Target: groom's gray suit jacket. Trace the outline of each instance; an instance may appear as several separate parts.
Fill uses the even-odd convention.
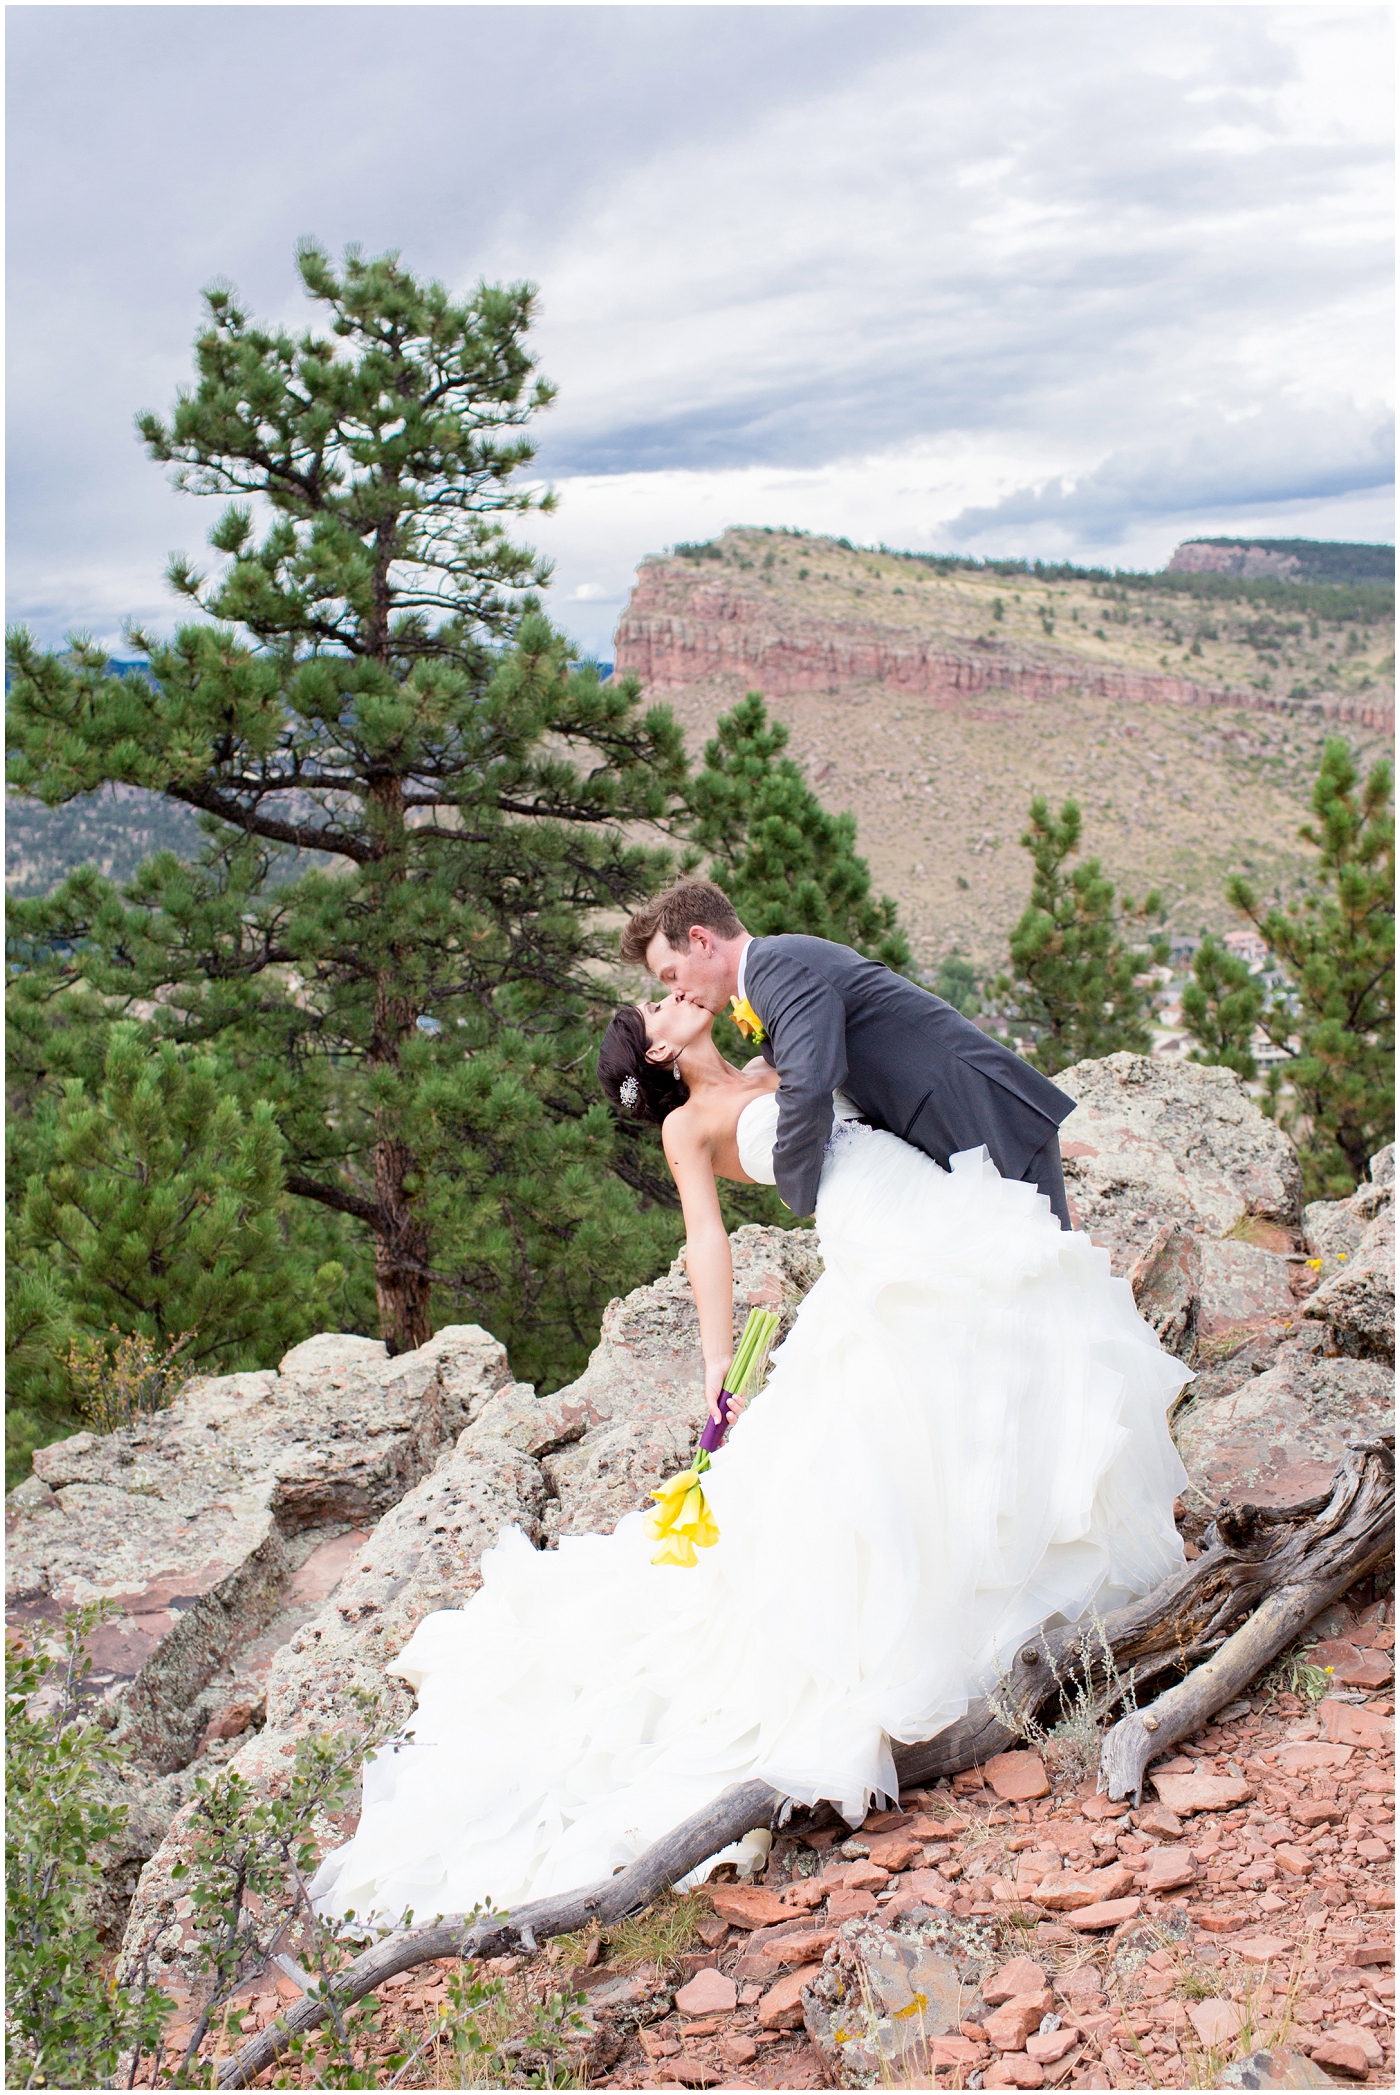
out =
[[[984,1144],[1003,1177],[1036,1181],[1068,1227],[1056,1131],[1076,1103],[1015,1053],[990,1038],[940,998],[845,946],[803,934],[756,938],[746,950],[744,993],[766,1029],[762,1053],[779,1070],[779,1124],[773,1159],[779,1193],[795,1215],[812,1214],[833,1117],[832,1092],[840,1088],[867,1119],[925,1151],[946,1169],[951,1155]]]

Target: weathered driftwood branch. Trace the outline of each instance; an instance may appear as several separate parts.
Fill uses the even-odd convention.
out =
[[[1210,1695],[1222,1673],[1210,1672],[1194,1693],[1194,1718],[1172,1737],[1186,1736],[1260,1670],[1309,1619],[1390,1553],[1394,1511],[1393,1438],[1363,1443],[1348,1451],[1328,1491],[1288,1507],[1221,1506],[1204,1537],[1204,1553],[1137,1601],[1110,1612],[1088,1628],[1074,1624],[1046,1633],[1021,1648],[1003,1671],[994,1704],[975,1703],[965,1718],[926,1743],[896,1750],[901,1783],[909,1786],[977,1766],[1015,1741],[1016,1731],[1002,1720],[1018,1711],[1024,1720],[1044,1718],[1085,1676],[1102,1677],[1110,1650],[1115,1670],[1131,1674],[1137,1692],[1159,1676],[1201,1666],[1241,1622],[1273,1595],[1296,1589],[1306,1612],[1265,1652],[1266,1623],[1261,1626],[1254,1668],[1214,1700]],[[1168,1740],[1159,1734],[1147,1757],[1164,1751]],[[1284,1614],[1272,1611],[1266,1622],[1281,1625]]]
[[[598,1883],[526,1905],[509,1914],[490,1914],[475,1920],[453,1915],[391,1934],[363,1953],[334,1980],[333,1992],[338,2005],[351,2004],[406,1969],[440,1958],[482,1959],[523,1949],[531,1952],[541,1940],[591,1925],[606,1925],[644,1907],[679,1878],[754,1827],[767,1825],[786,1800],[761,1780],[736,1785],[664,1836],[626,1869]],[[244,2087],[272,2062],[293,2036],[311,2030],[327,2018],[326,2003],[318,1994],[307,1993],[286,2012],[286,2029],[265,2028],[219,2069],[220,2087]]]
[[[1222,1530],[1243,1547],[1254,1543],[1270,1572],[1271,1591],[1245,1623],[1206,1661],[1156,1699],[1149,1708],[1129,1713],[1107,1733],[1101,1754],[1100,1785],[1115,1800],[1129,1794],[1139,1801],[1147,1763],[1199,1729],[1206,1718],[1237,1696],[1318,1613],[1384,1560],[1394,1547],[1394,1442],[1375,1442],[1351,1449],[1337,1473],[1330,1493],[1288,1509],[1222,1508],[1209,1534]]]
[[[1140,1794],[1144,1767],[1226,1703],[1317,1613],[1383,1560],[1393,1546],[1394,1479],[1393,1442],[1371,1442],[1349,1451],[1328,1493],[1288,1508],[1220,1507],[1202,1555],[1144,1597],[1092,1624],[1046,1632],[1020,1650],[1005,1669],[994,1703],[973,1703],[966,1717],[933,1740],[896,1747],[895,1762],[902,1786],[910,1787],[983,1764],[1021,1736],[1004,1718],[1052,1715],[1060,1695],[1103,1678],[1110,1653],[1114,1670],[1132,1669],[1135,1687],[1166,1672],[1194,1669],[1150,1706],[1117,1724],[1105,1742],[1104,1775],[1112,1795]],[[333,1983],[336,2003],[348,2006],[404,1970],[441,1958],[480,1959],[536,1947],[540,1941],[590,1925],[606,1925],[642,1908],[681,1877],[751,1829],[799,1824],[812,1816],[761,1780],[735,1785],[658,1841],[626,1869],[596,1885],[475,1920],[453,1915],[394,1933],[361,1954]],[[265,2028],[220,2067],[220,2087],[247,2086],[294,2037],[326,2019],[326,2001],[309,1992],[286,2013],[285,2029]]]

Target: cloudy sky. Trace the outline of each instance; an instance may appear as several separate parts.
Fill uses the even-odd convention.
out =
[[[563,499],[529,534],[558,562],[552,609],[582,644],[605,657],[639,558],[734,523],[791,524],[896,545],[1158,567],[1184,535],[1229,533],[1391,539],[1389,10],[1331,6],[38,6],[8,9],[10,613],[54,640],[73,625],[115,639],[124,614],[171,623],[160,572],[171,548],[200,549],[213,507],[170,492],[131,434],[135,410],[166,407],[187,372],[201,285],[224,274],[263,317],[305,321],[292,250],[303,232],[338,250],[353,239],[464,289],[478,278],[534,278],[543,293],[537,354],[561,397],[539,424],[539,468]]]

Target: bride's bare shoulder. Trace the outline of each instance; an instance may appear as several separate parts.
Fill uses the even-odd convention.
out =
[[[667,1114],[662,1124],[663,1147],[668,1157],[692,1154],[710,1148],[715,1131],[709,1124],[711,1116],[706,1114],[698,1102],[692,1098]]]

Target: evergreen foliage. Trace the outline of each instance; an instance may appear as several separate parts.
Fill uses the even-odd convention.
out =
[[[96,1084],[68,1076],[55,1103],[46,1100],[36,1120],[15,1122],[15,1149],[32,1163],[9,1214],[10,1283],[7,1310],[7,1472],[17,1481],[33,1450],[78,1413],[89,1423],[81,1393],[95,1372],[102,1381],[126,1340],[148,1342],[156,1355],[176,1354],[183,1374],[263,1366],[322,1325],[346,1297],[346,1269],[333,1257],[315,1260],[329,1246],[287,1224],[282,1182],[282,1142],[269,1104],[241,1105],[217,1058],[151,1038],[148,1028],[126,1021],[105,1028],[104,1067]]]
[[[978,978],[972,963],[964,956],[955,952],[941,960],[933,985],[934,992],[965,1016],[972,1017],[982,1008]]]
[[[80,1337],[71,1302],[49,1274],[26,1267],[12,1246],[6,1274],[6,1489],[20,1484],[30,1472],[33,1451],[49,1442],[65,1427],[73,1431],[78,1423],[72,1415],[73,1397],[65,1364],[70,1348]]]
[[[1082,823],[1079,805],[1067,799],[1056,819],[1043,795],[1031,803],[1029,830],[1020,838],[1034,865],[1031,899],[1010,936],[1011,973],[996,982],[997,996],[1011,999],[1019,1016],[1035,1033],[1026,1058],[1050,1077],[1077,1062],[1122,1051],[1145,1054],[1150,1051],[1150,991],[1134,979],[1149,966],[1166,960],[1166,939],[1150,937],[1146,952],[1129,944],[1124,934],[1130,925],[1141,932],[1162,907],[1155,891],[1138,906],[1124,896],[1121,907],[1097,857],[1072,867],[1068,863],[1081,847]]]
[[[713,855],[708,874],[727,891],[747,929],[756,936],[795,932],[835,940],[904,973],[910,970],[910,951],[892,897],[873,898],[868,865],[855,851],[856,825],[851,814],[833,815],[823,808],[795,760],[783,754],[790,738],[786,726],[769,718],[762,695],[751,691],[733,711],[721,716],[692,789],[694,841]]]
[[[8,2087],[109,2087],[124,2051],[152,2046],[175,2003],[144,1984],[102,1980],[103,1950],[92,1917],[92,1900],[100,1886],[102,1849],[122,1832],[130,1807],[112,1800],[120,1781],[121,1755],[95,1717],[83,1713],[79,1695],[90,1664],[84,1644],[110,1607],[97,1603],[64,1618],[64,1650],[28,1650],[13,1641],[6,1645],[6,2060]]]
[[[1394,903],[1392,773],[1388,763],[1376,763],[1363,783],[1345,741],[1329,738],[1311,802],[1315,819],[1299,833],[1318,853],[1313,881],[1300,900],[1270,905],[1239,875],[1229,882],[1229,899],[1257,928],[1289,983],[1289,993],[1271,1002],[1261,1021],[1274,1044],[1290,1049],[1292,1060],[1272,1074],[1271,1103],[1300,1149],[1308,1198],[1342,1198],[1364,1179],[1369,1157],[1394,1139]],[[1281,1086],[1286,1080],[1293,1097],[1285,1103]]]
[[[93,1061],[82,1023],[95,995],[108,1013],[143,1012],[152,1039],[217,1051],[229,1092],[272,1113],[289,1194],[370,1238],[380,1333],[394,1353],[430,1336],[433,1304],[485,1314],[524,1369],[555,1380],[581,1367],[603,1301],[651,1274],[677,1236],[674,1215],[641,1212],[637,1199],[672,1198],[653,1148],[614,1126],[597,1103],[591,1056],[603,1005],[592,964],[615,958],[598,916],[630,907],[670,871],[670,855],[629,840],[627,826],[675,818],[686,764],[669,712],[641,712],[635,683],[606,689],[541,615],[532,592],[547,570],[506,538],[504,518],[549,503],[514,478],[533,454],[522,425],[551,398],[525,350],[533,289],[482,286],[466,300],[352,249],[341,272],[306,242],[300,272],[328,327],[296,333],[256,328],[225,286],[209,291],[194,384],[168,419],[140,418],[147,449],[191,492],[235,497],[212,530],[213,576],[176,555],[169,580],[199,614],[169,641],[131,634],[148,673],[119,675],[91,643],[44,654],[23,631],[11,637],[11,784],[53,806],[115,781],[199,811],[209,840],[197,864],[160,852],[121,891],[87,869],[43,901],[14,905],[29,1015],[72,1007],[58,1060],[29,1031],[27,1115],[61,1083],[62,1055]]]
[[[190,1368],[251,1366],[282,1348],[299,1322],[298,1277],[288,1271],[276,1218],[281,1195],[281,1141],[270,1106],[259,1101],[247,1112],[224,1090],[215,1058],[188,1056],[168,1039],[151,1048],[141,1027],[127,1023],[110,1029],[102,1089],[92,1097],[80,1078],[67,1081],[57,1112],[50,1162],[28,1182],[16,1225],[22,1252],[94,1323],[165,1342],[191,1333]]]
[[[1194,1062],[1228,1067],[1247,1081],[1258,1074],[1251,1043],[1266,1002],[1265,986],[1253,976],[1247,963],[1224,947],[1212,934],[1204,936],[1193,960],[1193,978],[1184,988],[1180,1007],[1185,1027],[1198,1044],[1189,1057]]]

